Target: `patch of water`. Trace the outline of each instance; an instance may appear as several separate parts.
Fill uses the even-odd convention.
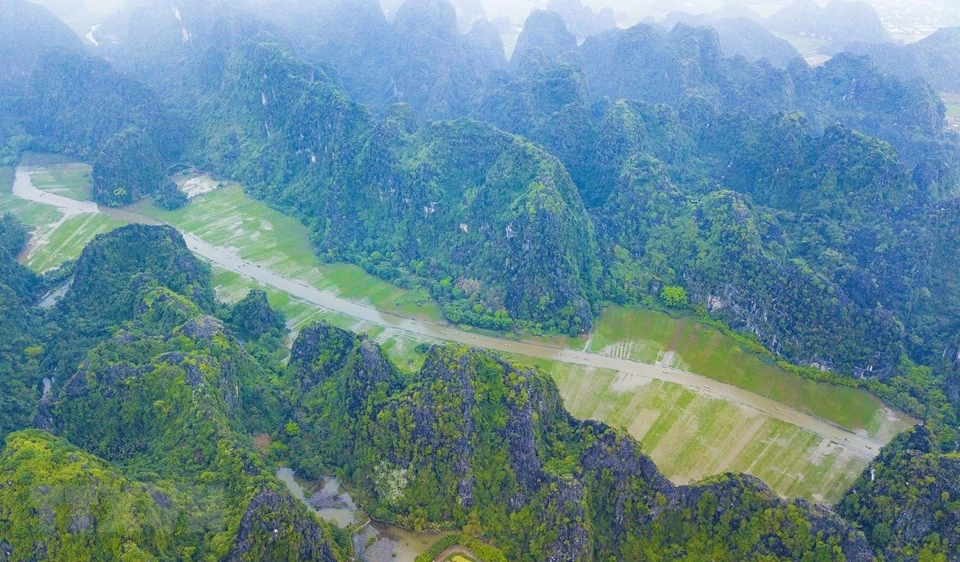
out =
[[[280,468],[275,475],[283,482],[294,496],[321,518],[342,528],[350,528],[362,522],[367,521],[352,536],[355,559],[361,562],[413,562],[417,556],[426,550],[447,533],[416,533],[385,523],[371,521],[355,504],[350,496],[335,478],[326,478],[320,481],[304,481],[296,478],[294,471],[289,468]]]
[[[362,514],[352,500],[349,494],[343,489],[335,478],[329,478],[319,482],[300,481],[296,478],[293,470],[288,468],[282,468],[277,471],[276,477],[284,482],[293,495],[308,506],[311,510],[322,519],[334,524],[341,528],[350,528],[361,520]]]

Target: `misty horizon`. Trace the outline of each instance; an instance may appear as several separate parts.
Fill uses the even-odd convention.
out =
[[[617,27],[624,28],[643,22],[660,22],[673,14],[708,15],[718,17],[750,17],[767,18],[794,2],[790,0],[757,1],[747,0],[677,0],[665,2],[650,0],[583,0],[582,6],[598,15],[608,9],[614,16]],[[882,23],[896,41],[909,43],[924,38],[939,28],[960,25],[960,2],[953,0],[863,0],[876,11]],[[577,7],[581,0],[448,0],[461,14],[473,19],[485,18],[490,21],[508,21],[511,26],[521,26],[532,11],[556,6]],[[82,36],[95,24],[128,7],[143,3],[145,0],[33,0],[49,9]],[[390,20],[404,0],[380,0],[381,7],[386,17]],[[232,3],[249,6],[256,2],[240,0]],[[831,1],[815,0],[821,6],[829,5]],[[838,0],[842,3],[855,0]],[[315,4],[307,0],[305,4]]]

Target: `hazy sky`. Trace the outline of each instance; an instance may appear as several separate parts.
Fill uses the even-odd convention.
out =
[[[939,27],[951,25],[960,25],[960,0],[866,0],[877,9],[887,28],[895,32],[902,29],[904,38],[911,34],[924,35]],[[761,15],[770,15],[791,0],[584,0],[585,4],[596,9],[606,6],[611,7],[617,15],[621,26],[631,25],[646,17],[659,18],[674,10],[696,13],[717,11],[724,3],[733,3],[747,6]],[[116,10],[126,3],[139,0],[33,0],[46,6],[82,34],[90,26]],[[548,0],[480,0],[489,19],[506,17],[519,25],[533,8],[546,7]],[[388,8],[394,8],[403,0],[380,0]],[[323,2],[328,0],[302,0],[306,2]],[[818,0],[822,5],[829,0]],[[175,4],[177,0],[170,0],[171,4]]]

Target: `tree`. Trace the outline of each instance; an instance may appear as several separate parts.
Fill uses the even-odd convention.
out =
[[[688,296],[686,291],[683,287],[675,286],[665,286],[660,294],[660,297],[667,306],[673,308],[684,308],[688,303]]]

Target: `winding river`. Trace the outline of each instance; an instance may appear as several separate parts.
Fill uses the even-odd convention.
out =
[[[661,380],[682,385],[709,396],[726,400],[773,418],[782,420],[844,447],[851,452],[866,459],[873,459],[885,442],[847,430],[827,421],[761,395],[690,372],[662,366],[646,364],[585,351],[558,348],[536,343],[513,341],[457,329],[450,325],[409,318],[378,310],[366,304],[342,298],[332,291],[317,289],[301,280],[284,277],[265,267],[242,259],[233,251],[210,244],[190,233],[181,231],[191,251],[221,268],[238,273],[318,307],[373,324],[423,337],[548,360],[620,372],[628,384],[642,385],[652,380]],[[102,213],[131,222],[157,225],[157,221],[131,211],[104,208],[90,202],[79,201],[42,191],[33,185],[29,168],[20,166],[16,171],[13,194],[19,198],[55,207],[65,214]]]

